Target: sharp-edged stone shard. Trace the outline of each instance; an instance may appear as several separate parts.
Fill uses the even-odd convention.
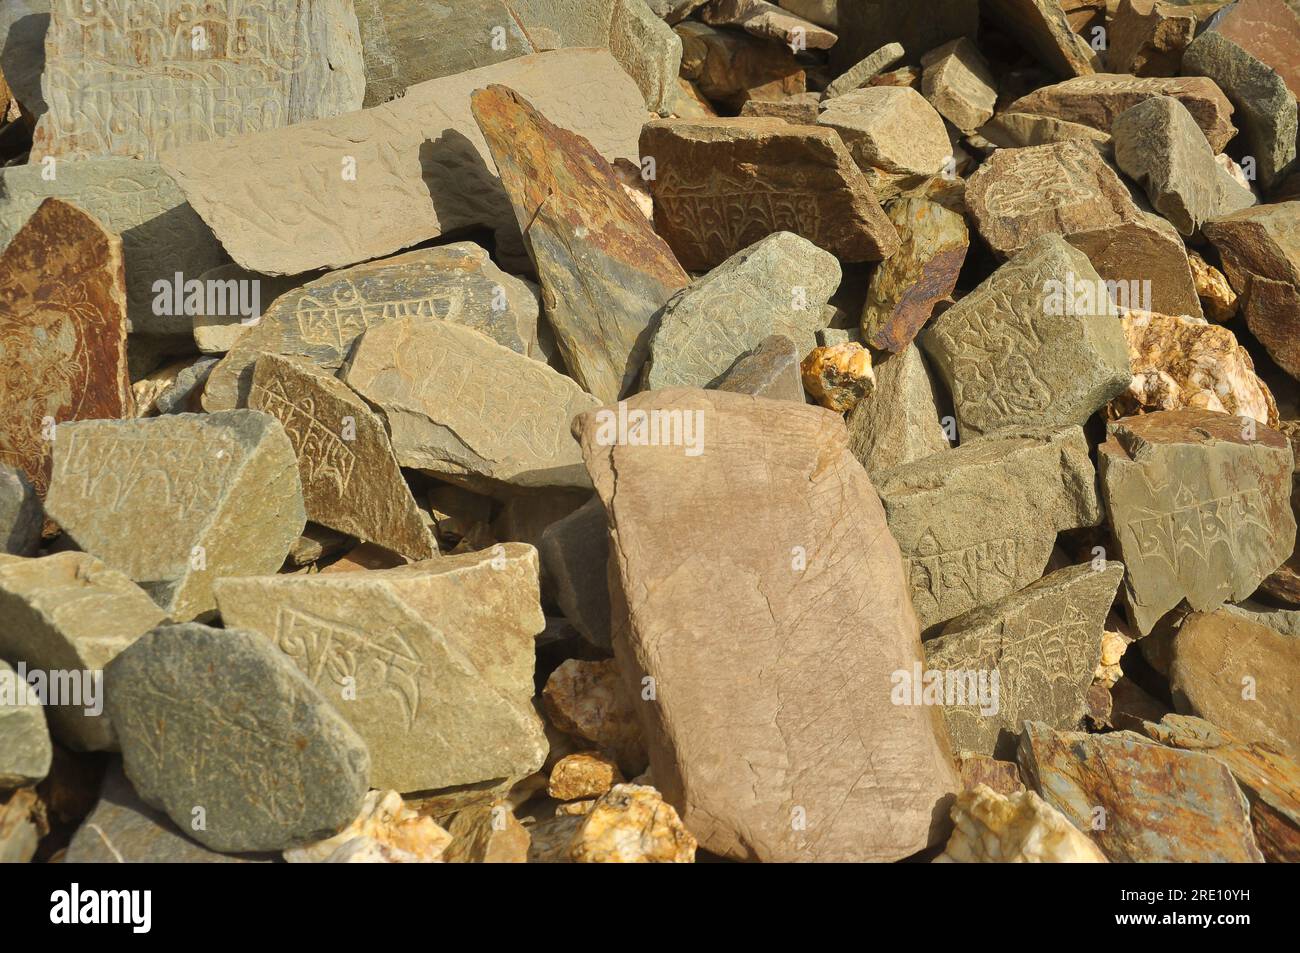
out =
[[[738,359],[715,383],[716,389],[774,399],[791,400],[801,404],[806,401],[800,366],[802,356],[800,347],[784,335],[773,335],[766,338],[755,348]]]
[[[921,459],[949,448],[935,400],[932,380],[919,348],[909,344],[904,350],[888,356],[874,366],[875,384],[872,393],[849,412],[846,421],[850,436],[849,448],[870,475]]]

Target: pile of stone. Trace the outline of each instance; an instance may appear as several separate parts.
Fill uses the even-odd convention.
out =
[[[228,22],[213,4],[196,20],[173,1],[5,0],[0,28],[0,861],[341,863],[811,861],[1300,861],[1300,165],[1296,161],[1300,7],[1294,0],[456,0],[267,0]]]

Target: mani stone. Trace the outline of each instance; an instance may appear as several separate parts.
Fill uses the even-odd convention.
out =
[[[997,83],[977,46],[969,38],[963,37],[928,52],[922,58],[922,93],[934,108],[958,129],[965,133],[970,133],[982,126],[993,116],[997,97]]]
[[[870,185],[834,129],[820,126],[795,126],[776,118],[735,118],[704,121],[652,121],[642,129],[641,154],[656,161],[656,174],[650,183],[655,205],[655,225],[686,269],[704,272],[772,233],[782,230],[797,233],[847,263],[886,258],[900,246],[898,234],[885,216]]]
[[[0,552],[15,555],[30,555],[39,547],[44,517],[42,507],[32,484],[23,471],[12,467],[0,465],[0,534],[3,538],[0,542]]]
[[[1108,48],[1105,55],[1107,67],[1114,73],[1128,73],[1140,76],[1173,76],[1178,73],[1185,48],[1192,41],[1197,23],[1196,14],[1183,5],[1162,0],[1119,0],[1119,4],[1109,23],[1107,33]]]
[[[474,330],[448,322],[405,317],[376,326],[361,336],[345,371],[345,383],[373,405],[386,424],[399,464],[485,490],[505,484],[523,487],[588,487],[579,451],[568,430],[574,414],[598,406],[598,401],[568,378],[540,362],[519,355]]]
[[[899,42],[914,58],[923,51],[932,49],[961,36],[975,37],[979,28],[980,5],[978,0],[934,0],[920,5],[909,0],[846,0],[837,4],[837,30],[839,40],[831,51],[831,66],[837,71],[844,71],[872,51],[892,42]]]
[[[709,25],[738,27],[757,37],[775,40],[793,48],[808,49],[829,49],[837,42],[836,34],[765,0],[711,0],[700,12],[701,19]]]
[[[1191,614],[1182,624],[1174,638],[1170,682],[1175,708],[1181,713],[1199,716],[1250,742],[1262,742],[1294,760],[1300,760],[1300,708],[1297,704],[1297,687],[1300,683],[1300,639],[1275,632],[1266,626],[1226,611]]]
[[[1279,75],[1232,40],[1210,28],[1189,45],[1183,57],[1182,70],[1188,74],[1207,77],[1216,83],[1240,113],[1245,153],[1254,158],[1257,180],[1261,188],[1267,190],[1280,180],[1296,156],[1297,126],[1296,98]]]
[[[182,147],[163,154],[162,165],[235,261],[254,273],[289,276],[323,268],[338,268],[387,255],[457,229],[480,225],[497,231],[497,242],[522,255],[514,214],[497,178],[490,152],[471,115],[469,96],[474,90],[498,81],[518,90],[554,121],[584,135],[605,158],[637,158],[637,139],[645,114],[641,96],[632,80],[604,50],[565,50],[527,56],[412,86],[401,99],[370,109],[256,134]]]
[[[1061,569],[1012,594],[963,615],[945,625],[939,635],[925,642],[926,667],[963,680],[964,699],[945,698],[944,713],[954,750],[980,753],[1002,758],[1014,758],[1020,726],[1027,720],[1062,729],[1076,729],[1085,711],[1085,699],[1102,654],[1103,627],[1124,572],[1123,564],[1108,561],[1101,570],[1090,563]],[[964,677],[975,672],[999,677],[992,699],[981,697],[973,680]]]
[[[206,287],[230,288],[233,292],[224,298],[214,297],[216,308],[208,309],[206,298],[203,307],[191,317],[191,328],[195,346],[204,354],[223,355],[233,349],[238,339],[255,327],[276,299],[321,275],[315,273],[298,276],[265,276],[250,272],[233,263],[227,263],[203,272],[198,279]],[[256,289],[255,297],[251,299],[256,305],[256,315],[241,314],[238,307],[231,308],[228,303],[240,291],[241,283],[243,288]]]
[[[899,199],[890,204],[886,214],[902,239],[899,249],[876,268],[870,278],[860,321],[862,337],[865,343],[878,350],[898,352],[906,348],[932,315],[934,307],[953,292],[969,246],[969,234],[963,215],[937,202],[918,197]]]
[[[8,368],[0,384],[0,406],[5,410],[0,426],[0,463],[22,470],[43,497],[49,484],[51,451],[67,422],[88,418],[120,418],[128,415],[132,405],[126,359],[126,304],[121,240],[72,204],[49,197],[40,206],[0,255],[0,358]]]
[[[1300,96],[1300,11],[1293,4],[1290,9],[1278,0],[1237,0],[1216,17],[1208,28],[1231,40],[1260,62],[1277,72],[1286,84],[1293,97]]]
[[[1105,298],[1106,287],[1084,254],[1055,235],[1043,235],[1006,263],[975,289],[938,317],[918,339],[951,392],[962,440],[1011,425],[1084,424],[1093,413],[1126,389],[1132,377],[1123,327]],[[1074,287],[1091,289],[1087,298],[1072,294]]]
[[[29,670],[98,673],[119,652],[167,617],[154,602],[125,576],[85,553],[63,552],[36,559],[0,555],[0,657],[26,664]],[[86,712],[86,705],[51,705],[48,714],[51,731],[62,742],[78,750],[104,750],[115,746],[116,740],[108,716]]]
[[[79,207],[121,238],[124,259],[129,326],[133,332],[160,335],[188,335],[190,322],[187,316],[156,313],[154,283],[163,278],[170,284],[175,272],[192,279],[227,260],[226,254],[206,224],[185,201],[178,188],[155,161],[116,158],[58,161],[54,179],[45,177],[46,167],[37,162],[0,170],[0,247],[5,247],[46,197],[57,197]]]
[[[901,44],[894,42],[887,44],[876,50],[842,73],[825,88],[822,99],[829,100],[864,86],[874,77],[903,59],[905,51]]]
[[[1103,518],[1095,490],[1095,477],[1082,428],[1007,430],[872,476],[891,532],[903,553],[913,604],[923,630],[1019,590],[1043,576],[1059,531],[1097,525]]]
[[[899,554],[866,474],[849,452],[843,420],[823,409],[715,391],[671,389],[640,394],[626,402],[629,414],[694,414],[708,450],[692,457],[673,445],[643,446],[610,442],[599,414],[585,414],[573,424],[598,493],[609,515],[615,655],[646,733],[654,782],[706,850],[729,858],[776,861],[897,860],[946,837],[940,804],[960,787],[939,712],[932,706],[896,706],[871,686],[887,684],[891,672],[921,663],[921,649]],[[643,676],[660,686],[655,701],[642,701]],[[790,824],[794,809],[804,823]]]
[[[1248,804],[1227,767],[1207,754],[1166,748],[1130,731],[1096,734],[1056,731],[1045,725],[1028,722],[1021,737],[1017,759],[1029,785],[1079,829],[1089,833],[1111,862],[1263,862],[1251,829]]]
[[[1009,794],[1000,793],[982,784],[960,793],[950,809],[954,830],[943,852],[935,859],[935,863],[1106,863],[1106,859],[1098,847],[1061,813],[1033,792],[1023,790]]]
[[[612,167],[585,138],[554,125],[517,92],[495,84],[472,94],[472,110],[500,170],[502,185],[510,197],[527,248],[539,276],[546,313],[569,372],[583,388],[601,400],[615,401],[633,386],[647,355],[647,330],[656,312],[690,279],[618,180]]]
[[[0,790],[35,784],[43,780],[49,772],[53,751],[41,701],[27,693],[31,688],[6,661],[0,658]]]
[[[276,851],[332,836],[356,817],[369,786],[370,759],[365,743],[295,664],[262,635],[190,623],[156,627],[118,655],[106,669],[107,710],[120,737],[126,775],[146,804],[161,809],[187,834],[212,850],[230,853]]]
[[[713,385],[715,389],[761,397],[805,403],[806,399],[802,384],[800,365],[801,357],[800,348],[790,339],[782,335],[771,335],[760,342],[758,346],[738,359]]]
[[[1100,60],[1087,41],[1072,30],[1059,0],[989,0],[986,11],[1008,34],[1033,53],[1036,59],[1054,73],[1063,78],[1098,73],[1102,67]]]
[[[1009,113],[1028,113],[1080,124],[1108,133],[1119,115],[1138,103],[1154,96],[1170,96],[1181,101],[1196,120],[1216,154],[1221,152],[1237,131],[1232,123],[1233,105],[1214,81],[1201,76],[1163,78],[1155,77],[1139,77],[1123,74],[1099,74],[1071,79],[1038,89],[1017,100],[1005,110]]]
[[[841,268],[835,257],[798,235],[782,231],[773,234],[738,252],[673,297],[663,309],[650,343],[650,356],[645,366],[644,383],[646,390],[682,386],[713,387],[741,355],[758,346],[766,338],[777,333],[792,340],[801,354],[816,346],[816,332],[826,324],[822,310],[840,284]]]
[[[538,302],[524,282],[499,270],[484,250],[470,241],[414,251],[323,275],[277,297],[256,324],[240,337],[210,374],[204,390],[203,405],[208,412],[233,409],[245,404],[257,359],[266,353],[303,358],[328,372],[338,371],[357,339],[365,330],[404,316],[425,323],[451,322],[474,328],[516,352],[540,357],[537,341]]]
[[[307,364],[269,354],[257,360],[248,408],[266,412],[279,420],[295,449],[302,486],[306,518],[314,522],[416,560],[438,556],[437,548],[402,475],[383,424],[366,403],[341,381]]]
[[[952,160],[952,149],[942,117],[917,91],[905,86],[870,86],[841,96],[825,104],[817,122],[838,132],[853,159],[863,172],[875,195],[883,200],[903,191],[920,185],[927,179],[941,173]]]
[[[364,572],[219,579],[215,588],[224,624],[257,633],[291,662],[367,743],[371,758],[371,786],[405,793],[523,777],[539,769],[548,751],[541,721],[533,707],[534,636],[546,626],[539,599],[537,551],[525,544],[506,543],[485,551],[444,557],[397,568]]]
[[[75,544],[140,584],[174,621],[189,621],[213,609],[212,582],[216,577],[277,572],[306,523],[294,448],[277,419],[258,411],[236,410],[204,415],[180,414],[126,421],[81,421],[62,426],[55,444],[53,475],[45,510]]]
[[[875,386],[870,396],[856,405],[847,416],[850,450],[868,472],[872,474],[921,459],[950,448],[940,421],[929,371],[917,347],[909,345],[900,352],[888,356],[874,366]]]
[[[31,159],[106,155],[152,159],[162,149],[247,134],[356,110],[362,105],[365,79],[355,11],[348,0],[267,0],[255,6],[223,8],[212,4],[197,12],[186,0],[162,0],[142,6],[129,0],[104,0],[89,7],[80,0],[52,0],[42,90],[49,108],[36,124]]]
[[[1128,418],[1108,425],[1109,437],[1097,450],[1103,496],[1121,559],[1127,568],[1123,590],[1129,618],[1142,635],[1149,634],[1158,620],[1185,600],[1194,611],[1211,611],[1225,602],[1244,599],[1293,552],[1297,524],[1289,503],[1293,462],[1291,446],[1282,434],[1252,420],[1191,408]]]
[[[409,87],[422,82],[479,68],[536,52],[512,16],[506,0],[458,0],[454,3],[429,4],[423,0],[355,0],[365,72],[364,107],[369,108],[401,97]]]
[[[700,93],[711,101],[733,109],[740,109],[748,102],[778,102],[805,93],[806,79],[798,60],[789,48],[734,31],[719,30],[694,21],[684,21],[674,28],[683,43],[682,78],[693,83]]]
[[[610,601],[607,574],[609,542],[605,511],[599,499],[594,496],[588,502],[563,518],[552,523],[543,532],[538,549],[544,582],[565,618],[589,644],[607,650],[610,646]]]

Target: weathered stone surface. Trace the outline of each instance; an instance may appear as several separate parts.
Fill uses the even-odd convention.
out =
[[[212,583],[218,577],[277,572],[305,523],[301,484],[292,444],[277,419],[258,411],[238,410],[205,415],[181,414],[127,421],[83,421],[64,425],[55,444],[53,473],[46,512],[78,546],[139,583],[173,620],[190,620],[213,608]]]
[[[80,157],[103,155],[152,159],[162,149],[240,135],[349,112],[361,107],[365,83],[360,41],[353,5],[345,0],[273,0],[248,8],[205,8],[202,19],[182,0],[164,0],[141,7],[126,0],[106,0],[89,11],[76,0],[52,0],[42,88],[50,109],[38,120],[31,161],[47,156]]]
[[[1236,604],[1224,604],[1223,609],[1263,625],[1281,634],[1291,637],[1300,637],[1300,611],[1268,605],[1252,600],[1246,600]]]
[[[50,18],[50,0],[8,0],[0,12],[0,70],[3,74],[16,102],[31,116],[38,116],[46,112],[48,108],[41,91],[41,80],[45,64],[45,40]]]
[[[901,237],[900,248],[876,268],[871,276],[861,318],[861,330],[864,341],[875,349],[897,352],[907,347],[930,317],[936,304],[949,296],[954,288],[969,246],[969,234],[963,215],[926,198],[901,198],[890,205],[887,215]]]
[[[873,476],[890,529],[904,556],[913,602],[922,630],[1014,592],[1042,576],[1059,530],[1098,525],[1102,515],[1094,487],[1095,477],[1080,427],[1005,432],[992,435]]]
[[[623,779],[616,764],[600,752],[581,752],[562,757],[550,771],[547,793],[550,797],[564,801],[602,797],[615,784],[622,783]]]
[[[249,409],[266,412],[280,421],[292,444],[297,458],[307,519],[414,559],[434,557],[439,553],[399,468],[384,425],[365,402],[340,381],[306,363],[268,354],[258,359],[248,400]]]
[[[833,30],[836,28],[838,18],[837,11],[838,0],[776,0],[780,6],[809,21]]]
[[[621,680],[618,665],[613,660],[593,661],[569,659],[559,665],[548,678],[542,694],[543,704],[548,720],[558,730],[601,748],[613,755],[627,776],[635,776],[645,769],[646,757],[639,718],[634,708],[629,695]]]
[[[610,446],[602,439],[599,414],[585,414],[574,423],[595,485],[610,516],[614,648],[629,690],[641,691],[645,675],[660,686],[655,704],[637,704],[649,745],[654,780],[706,849],[725,856],[756,859],[898,859],[945,836],[933,813],[937,802],[959,787],[937,711],[923,706],[893,706],[883,692],[838,692],[845,679],[867,686],[921,660],[915,620],[908,603],[900,559],[866,475],[848,452],[844,423],[825,411],[720,392],[674,389],[641,395],[627,402],[632,410],[698,414],[708,451],[692,458],[679,447]],[[744,509],[718,510],[711,489],[724,480]],[[803,807],[807,825],[791,825],[792,804]],[[769,540],[770,548],[738,545],[741,538]],[[855,631],[865,637],[846,644],[836,633]],[[714,714],[721,703],[735,716],[720,722]],[[865,579],[871,579],[871,598],[862,597]],[[780,647],[801,646],[795,658]]]
[[[796,125],[811,125],[816,123],[819,112],[820,95],[816,93],[802,93],[779,100],[770,100],[749,99],[741,108],[739,115],[743,117],[764,118],[778,118]],[[684,118],[715,118],[716,112],[704,116]]]
[[[453,838],[443,855],[444,863],[526,863],[531,839],[528,830],[524,828],[506,804],[485,804],[473,806],[457,812],[447,827]]]
[[[918,338],[952,395],[962,441],[1004,426],[1080,424],[1128,386],[1131,377],[1122,327],[1105,298],[1106,286],[1083,254],[1055,235],[1044,235],[1007,262],[970,294],[939,316]],[[1074,294],[1075,287],[1092,291],[1086,298]]]
[[[607,650],[610,645],[610,603],[606,572],[608,557],[608,535],[604,508],[598,498],[594,497],[576,511],[546,527],[538,549],[545,584],[566,618],[588,643]]]
[[[1064,78],[1098,73],[1102,67],[1100,60],[1086,40],[1073,31],[1058,0],[990,0],[987,5],[990,16],[1008,33],[1030,50],[1038,61],[1057,75]]]
[[[999,148],[1021,148],[1074,139],[1089,143],[1104,155],[1109,155],[1111,141],[1109,133],[1078,123],[1032,113],[1007,111],[997,114],[978,131],[978,135]]]
[[[815,333],[826,324],[821,312],[841,281],[841,267],[835,257],[798,235],[780,230],[735,254],[671,299],[660,316],[650,344],[650,357],[645,367],[644,382],[647,389],[686,386],[708,387],[715,385],[741,355],[758,346],[766,338],[776,333],[792,340],[801,355],[815,347]]]
[[[815,347],[801,362],[801,374],[804,388],[817,403],[837,413],[848,413],[863,399],[869,396],[875,385],[870,353],[859,343],[853,341]]]
[[[370,747],[373,785],[411,793],[525,775],[540,767],[547,751],[541,724],[531,704],[534,655],[533,638],[545,625],[539,601],[537,556],[532,547],[511,543],[476,553],[452,556],[392,569],[340,574],[286,575],[222,579],[214,586],[224,624],[260,634],[297,666]]]
[[[790,339],[782,335],[773,335],[766,338],[755,348],[739,358],[717,381],[714,387],[721,390],[801,403],[806,401],[800,372],[801,349]]]
[[[701,19],[710,25],[738,27],[755,36],[778,41],[789,46],[805,49],[828,49],[836,43],[836,34],[765,0],[712,0],[700,10]]]
[[[49,771],[52,758],[52,746],[41,699],[29,690],[30,686],[8,663],[0,658],[0,790],[35,784],[44,779]]]
[[[346,382],[373,406],[386,423],[399,464],[483,486],[580,487],[589,485],[568,427],[574,415],[599,403],[569,379],[545,365],[508,350],[474,330],[448,322],[406,317],[378,325],[362,335],[344,372]]]
[[[949,448],[936,405],[931,377],[918,348],[909,344],[903,351],[889,356],[875,365],[875,387],[868,398],[859,402],[847,416],[850,450],[868,472],[872,474],[918,460]]]
[[[1234,318],[1238,311],[1238,296],[1223,272],[1211,265],[1197,252],[1189,250],[1188,257],[1197,293],[1201,301],[1205,315],[1209,320],[1224,324]]]
[[[704,97],[737,110],[750,101],[777,101],[806,93],[805,73],[790,48],[738,32],[721,30],[693,21],[678,23],[675,29],[683,44],[682,77],[694,83]]]
[[[1099,848],[1061,813],[1032,791],[1024,791],[1009,795],[1001,794],[984,785],[960,793],[950,809],[955,829],[944,850],[934,861],[946,863],[1106,863],[1106,858]]]
[[[541,282],[546,313],[570,373],[589,392],[604,400],[615,400],[631,388],[646,358],[646,332],[656,311],[689,280],[670,250],[618,184],[611,167],[585,139],[555,126],[518,94],[504,87],[492,86],[472,94],[473,112],[491,148]]]
[[[1300,12],[1278,0],[1237,0],[1216,17],[1208,28],[1234,42],[1252,56],[1277,73],[1287,86],[1293,97],[1300,96]]]
[[[205,847],[225,852],[281,850],[334,834],[356,817],[368,787],[369,759],[365,744],[293,664],[263,637],[254,633],[189,624],[154,628],[114,658],[106,670],[107,708],[121,741],[126,774],[145,802],[158,807]],[[204,826],[194,824],[196,808],[202,808]]]
[[[37,559],[0,555],[0,656],[35,671],[99,672],[119,652],[166,617],[149,597],[126,577],[84,553],[64,552]],[[110,720],[96,710],[103,701],[102,692],[97,699],[84,698],[85,705],[51,705],[48,716],[52,732],[64,743],[81,750],[104,750],[116,744]]]
[[[1018,766],[1013,762],[998,760],[986,755],[969,752],[958,752],[955,756],[955,761],[962,779],[964,790],[968,792],[981,785],[985,786],[1004,796],[1010,796],[1026,790],[1020,779]]]
[[[1140,76],[1173,76],[1178,73],[1184,51],[1193,38],[1197,22],[1196,14],[1184,5],[1156,0],[1119,0],[1118,6],[1107,27],[1107,50],[1105,56],[1107,68],[1113,73],[1128,73]]]
[[[469,241],[415,251],[326,274],[277,297],[258,323],[241,336],[209,376],[202,402],[207,411],[225,410],[246,405],[256,360],[265,353],[301,357],[330,372],[341,367],[361,333],[402,317],[422,324],[446,322],[473,328],[517,353],[542,358],[537,342],[538,303],[525,283],[497,269],[485,250]]]
[[[22,470],[0,464],[0,552],[15,555],[31,555],[40,544],[43,519],[42,507],[32,484]]]
[[[248,270],[269,275],[294,275],[322,268],[338,268],[387,255],[456,229],[479,225],[497,229],[498,246],[521,256],[517,225],[488,148],[470,112],[470,93],[491,83],[503,83],[520,92],[553,121],[584,136],[607,158],[637,158],[636,139],[645,116],[642,98],[633,81],[605,50],[563,50],[524,57],[415,85],[398,100],[371,109],[266,132],[178,148],[161,156],[162,164],[235,261]]]
[[[1088,832],[1111,862],[1263,862],[1249,822],[1248,804],[1226,767],[1209,755],[1163,747],[1127,730],[1103,735],[1056,731],[1029,721],[1021,737],[1018,759],[1029,785],[1079,829]]]
[[[968,38],[962,37],[926,53],[921,60],[924,71],[922,79],[922,94],[940,114],[962,132],[971,133],[993,117],[997,96],[997,84],[986,61],[976,45]]]
[[[1191,408],[1128,418],[1109,425],[1109,438],[1098,450],[1099,471],[1110,524],[1127,571],[1123,588],[1129,618],[1144,636],[1159,619],[1185,599],[1194,611],[1211,611],[1226,601],[1243,600],[1291,553],[1295,542],[1295,520],[1289,503],[1293,457],[1287,438],[1270,428],[1227,415]]]
[[[1297,124],[1297,107],[1294,95],[1276,72],[1218,31],[1206,30],[1189,45],[1183,56],[1182,69],[1187,74],[1207,77],[1215,82],[1238,111],[1246,153],[1255,159],[1257,180],[1262,188],[1269,189],[1284,173],[1296,156]]]
[[[43,497],[49,484],[51,450],[65,423],[86,418],[119,418],[129,415],[131,400],[126,362],[126,303],[121,240],[80,209],[59,199],[46,198],[0,255],[0,356],[10,369],[0,384],[0,405],[6,410],[0,428],[0,463],[22,470]]]
[[[1215,152],[1220,153],[1237,132],[1232,123],[1233,104],[1212,78],[1197,76],[1165,78],[1111,73],[1079,77],[1041,88],[1022,97],[1006,108],[1008,113],[1028,113],[1060,119],[1108,132],[1119,115],[1140,102],[1153,96],[1170,96],[1181,101],[1195,119]]]
[[[736,118],[697,122],[652,122],[643,127],[641,153],[656,160],[657,173],[651,184],[655,202],[655,225],[686,268],[695,271],[711,269],[732,255],[776,231],[792,231],[847,262],[878,260],[893,253],[899,245],[898,235],[885,216],[866,179],[837,134],[832,128],[793,126],[781,120]]]
[[[900,0],[850,0],[838,5],[837,29],[840,39],[831,52],[831,65],[842,72],[872,51],[891,42],[899,42],[912,57],[962,36],[976,36],[979,23],[979,0],[936,0],[922,5]]]
[[[829,84],[825,88],[822,98],[828,100],[860,88],[865,85],[874,77],[903,59],[905,51],[901,44],[894,42],[886,44],[868,55],[845,71]]]
[[[843,95],[825,103],[817,122],[838,132],[853,159],[863,172],[875,195],[882,199],[914,187],[943,171],[952,160],[952,149],[942,117],[917,91],[908,87],[870,86]]]
[[[646,0],[647,6],[657,15],[670,24],[676,24],[686,18],[697,8],[704,5],[709,0]]]
[[[233,263],[227,263],[203,272],[198,277],[206,289],[208,282],[222,283],[216,287],[239,289],[240,285],[229,285],[228,282],[248,282],[249,295],[256,287],[257,314],[252,316],[238,313],[240,309],[230,307],[218,299],[216,308],[210,311],[206,305],[190,317],[192,334],[198,351],[208,354],[223,355],[234,348],[238,339],[255,327],[278,298],[321,276],[316,273],[294,276],[265,276],[250,272]]]
[[[530,863],[694,863],[697,840],[678,817],[677,811],[652,787],[633,784],[619,784],[597,801],[588,812],[556,819],[534,829],[529,858]]]
[[[1053,572],[1025,588],[949,621],[938,636],[925,642],[926,668],[966,680],[959,687],[965,697],[945,698],[944,713],[954,751],[972,751],[1006,759],[1015,755],[1019,731],[1026,720],[1043,723],[1053,728],[1074,729],[1085,712],[1085,697],[1099,662],[1104,622],[1124,572],[1123,564],[1108,561],[1101,570],[1088,563]],[[995,671],[999,680],[991,698],[981,695],[967,673],[984,673],[990,684]]]
[[[422,816],[405,805],[397,791],[370,790],[365,796],[360,812],[350,825],[334,836],[283,852],[285,860],[291,863],[433,863],[440,862],[453,837],[430,817]]]
[[[35,789],[26,786],[0,795],[0,863],[27,863],[33,859],[43,833],[38,822],[43,807]]]
[[[1178,630],[1173,642],[1173,658],[1170,671],[1171,691],[1176,708],[1182,713],[1196,715],[1226,729],[1246,741],[1264,743],[1294,760],[1300,758],[1300,708],[1296,703],[1296,689],[1300,682],[1300,639],[1284,635],[1235,614],[1221,610],[1190,615]]]

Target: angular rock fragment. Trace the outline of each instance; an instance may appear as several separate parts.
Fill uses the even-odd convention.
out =
[[[778,102],[805,93],[805,73],[791,50],[779,44],[732,31],[719,30],[694,21],[684,21],[674,28],[683,43],[682,77],[692,82],[700,92],[710,100],[737,110],[749,102]]]
[[[35,694],[23,675],[18,672],[4,660],[0,658],[0,790],[35,784],[43,780],[49,772],[52,756],[52,748],[41,697]]]
[[[561,758],[550,771],[547,794],[551,797],[563,801],[602,797],[615,784],[622,783],[622,778],[615,763],[599,752],[580,752]]]
[[[979,129],[977,134],[991,144],[1001,148],[1021,148],[1074,139],[1089,143],[1104,155],[1108,155],[1111,144],[1110,134],[1082,124],[1026,112],[1008,112],[997,113],[991,120]]]
[[[838,18],[837,11],[838,0],[778,0],[779,6],[809,21],[833,30],[836,28]]]
[[[30,787],[23,787],[0,795],[0,863],[27,863],[33,859],[43,834],[41,818],[43,805],[35,789]]]
[[[891,42],[898,42],[914,56],[962,36],[974,36],[978,33],[980,11],[978,0],[936,0],[922,5],[904,0],[858,0],[837,4],[837,30],[839,40],[831,52],[831,65],[842,72],[871,52]]]
[[[619,784],[597,801],[587,813],[557,819],[535,829],[528,862],[541,863],[694,863],[697,842],[671,805],[652,787],[633,784]]]
[[[825,103],[817,122],[838,132],[853,159],[863,172],[875,195],[882,199],[914,187],[945,170],[952,161],[952,149],[942,117],[917,91],[908,87],[872,86],[845,94]]]
[[[855,341],[816,347],[800,364],[804,388],[817,403],[837,413],[847,413],[870,394],[875,384],[870,352]]]
[[[917,347],[909,346],[875,365],[875,385],[870,396],[856,405],[847,416],[850,451],[871,475],[920,459],[950,448],[941,424],[929,372]]]
[[[766,118],[778,118],[796,125],[811,125],[816,123],[819,112],[820,96],[816,93],[804,93],[777,100],[749,99],[741,108],[739,115],[743,117]],[[712,118],[715,114],[696,118]]]
[[[360,812],[351,824],[334,836],[284,851],[284,859],[290,863],[435,863],[440,861],[453,836],[429,817],[423,816],[405,805],[397,791],[371,790],[366,794]]]
[[[1300,12],[1293,3],[1290,7],[1278,0],[1238,0],[1213,19],[1207,28],[1222,35],[1235,43],[1256,59],[1278,73],[1294,97],[1300,96]]]
[[[1106,66],[1112,72],[1154,77],[1174,76],[1178,73],[1184,51],[1193,38],[1197,22],[1196,14],[1185,5],[1164,0],[1119,0],[1118,6],[1108,25],[1107,36]]]
[[[1201,300],[1206,317],[1210,320],[1220,323],[1231,321],[1238,311],[1238,296],[1223,273],[1205,261],[1203,257],[1194,251],[1189,250],[1188,257],[1198,296]]]
[[[822,99],[829,100],[862,87],[878,74],[888,69],[904,57],[905,51],[901,44],[895,42],[886,44],[873,52],[845,71],[825,88]]]
[[[790,339],[782,335],[771,335],[760,342],[758,346],[740,357],[715,383],[715,389],[801,403],[806,401],[800,370],[800,348]]]
[[[212,585],[216,577],[268,573],[278,570],[306,522],[294,448],[277,419],[257,411],[237,410],[205,415],[181,414],[127,421],[82,421],[64,425],[55,444],[53,474],[45,511],[79,547],[140,584],[173,620],[190,620],[213,609]]]
[[[924,70],[922,81],[922,94],[940,114],[962,132],[969,133],[984,125],[993,115],[997,97],[997,83],[977,46],[968,38],[962,37],[926,53],[920,60]]]
[[[613,755],[628,777],[644,771],[646,758],[639,719],[621,680],[617,663],[612,660],[592,661],[569,659],[556,668],[548,678],[542,694],[543,705],[549,721],[558,730],[598,746]]]
[[[704,22],[714,26],[734,26],[756,36],[774,40],[797,49],[830,49],[837,40],[836,34],[787,11],[776,4],[760,0],[712,0],[701,9],[700,15]]]
[[[204,354],[223,355],[236,347],[237,340],[258,325],[272,304],[282,296],[321,276],[315,273],[297,276],[263,276],[247,271],[231,262],[208,270],[199,275],[199,281],[206,287],[230,289],[229,296],[214,296],[215,308],[202,307],[191,317],[191,329],[197,349]],[[249,300],[256,303],[255,314],[239,314],[239,308],[230,308],[226,301],[233,300],[242,287],[249,289]]]
[[[1102,67],[1100,60],[1086,40],[1073,31],[1058,0],[990,0],[988,6],[989,14],[1005,30],[1031,51],[1040,63],[1062,78],[1098,73]]]
[[[0,464],[0,552],[13,555],[31,555],[40,544],[43,521],[43,511],[33,485],[22,470]]]
[[[598,498],[594,497],[576,511],[546,527],[538,549],[544,580],[565,617],[589,644],[607,650],[610,645],[610,603],[606,572],[609,548],[605,511]]]
[[[453,839],[442,855],[445,863],[527,863],[531,839],[528,830],[522,826],[507,804],[498,803],[474,806],[458,811],[446,827]]]
[[[1000,761],[989,756],[968,752],[960,752],[954,757],[962,779],[964,790],[968,792],[981,785],[986,786],[1001,795],[1010,796],[1026,790],[1020,779],[1018,767],[1014,761]]]
[[[955,863],[1106,863],[1105,854],[1061,813],[1031,790],[1008,795],[1000,794],[983,784],[973,789],[959,794],[951,809],[954,831],[942,853],[934,862]]]

